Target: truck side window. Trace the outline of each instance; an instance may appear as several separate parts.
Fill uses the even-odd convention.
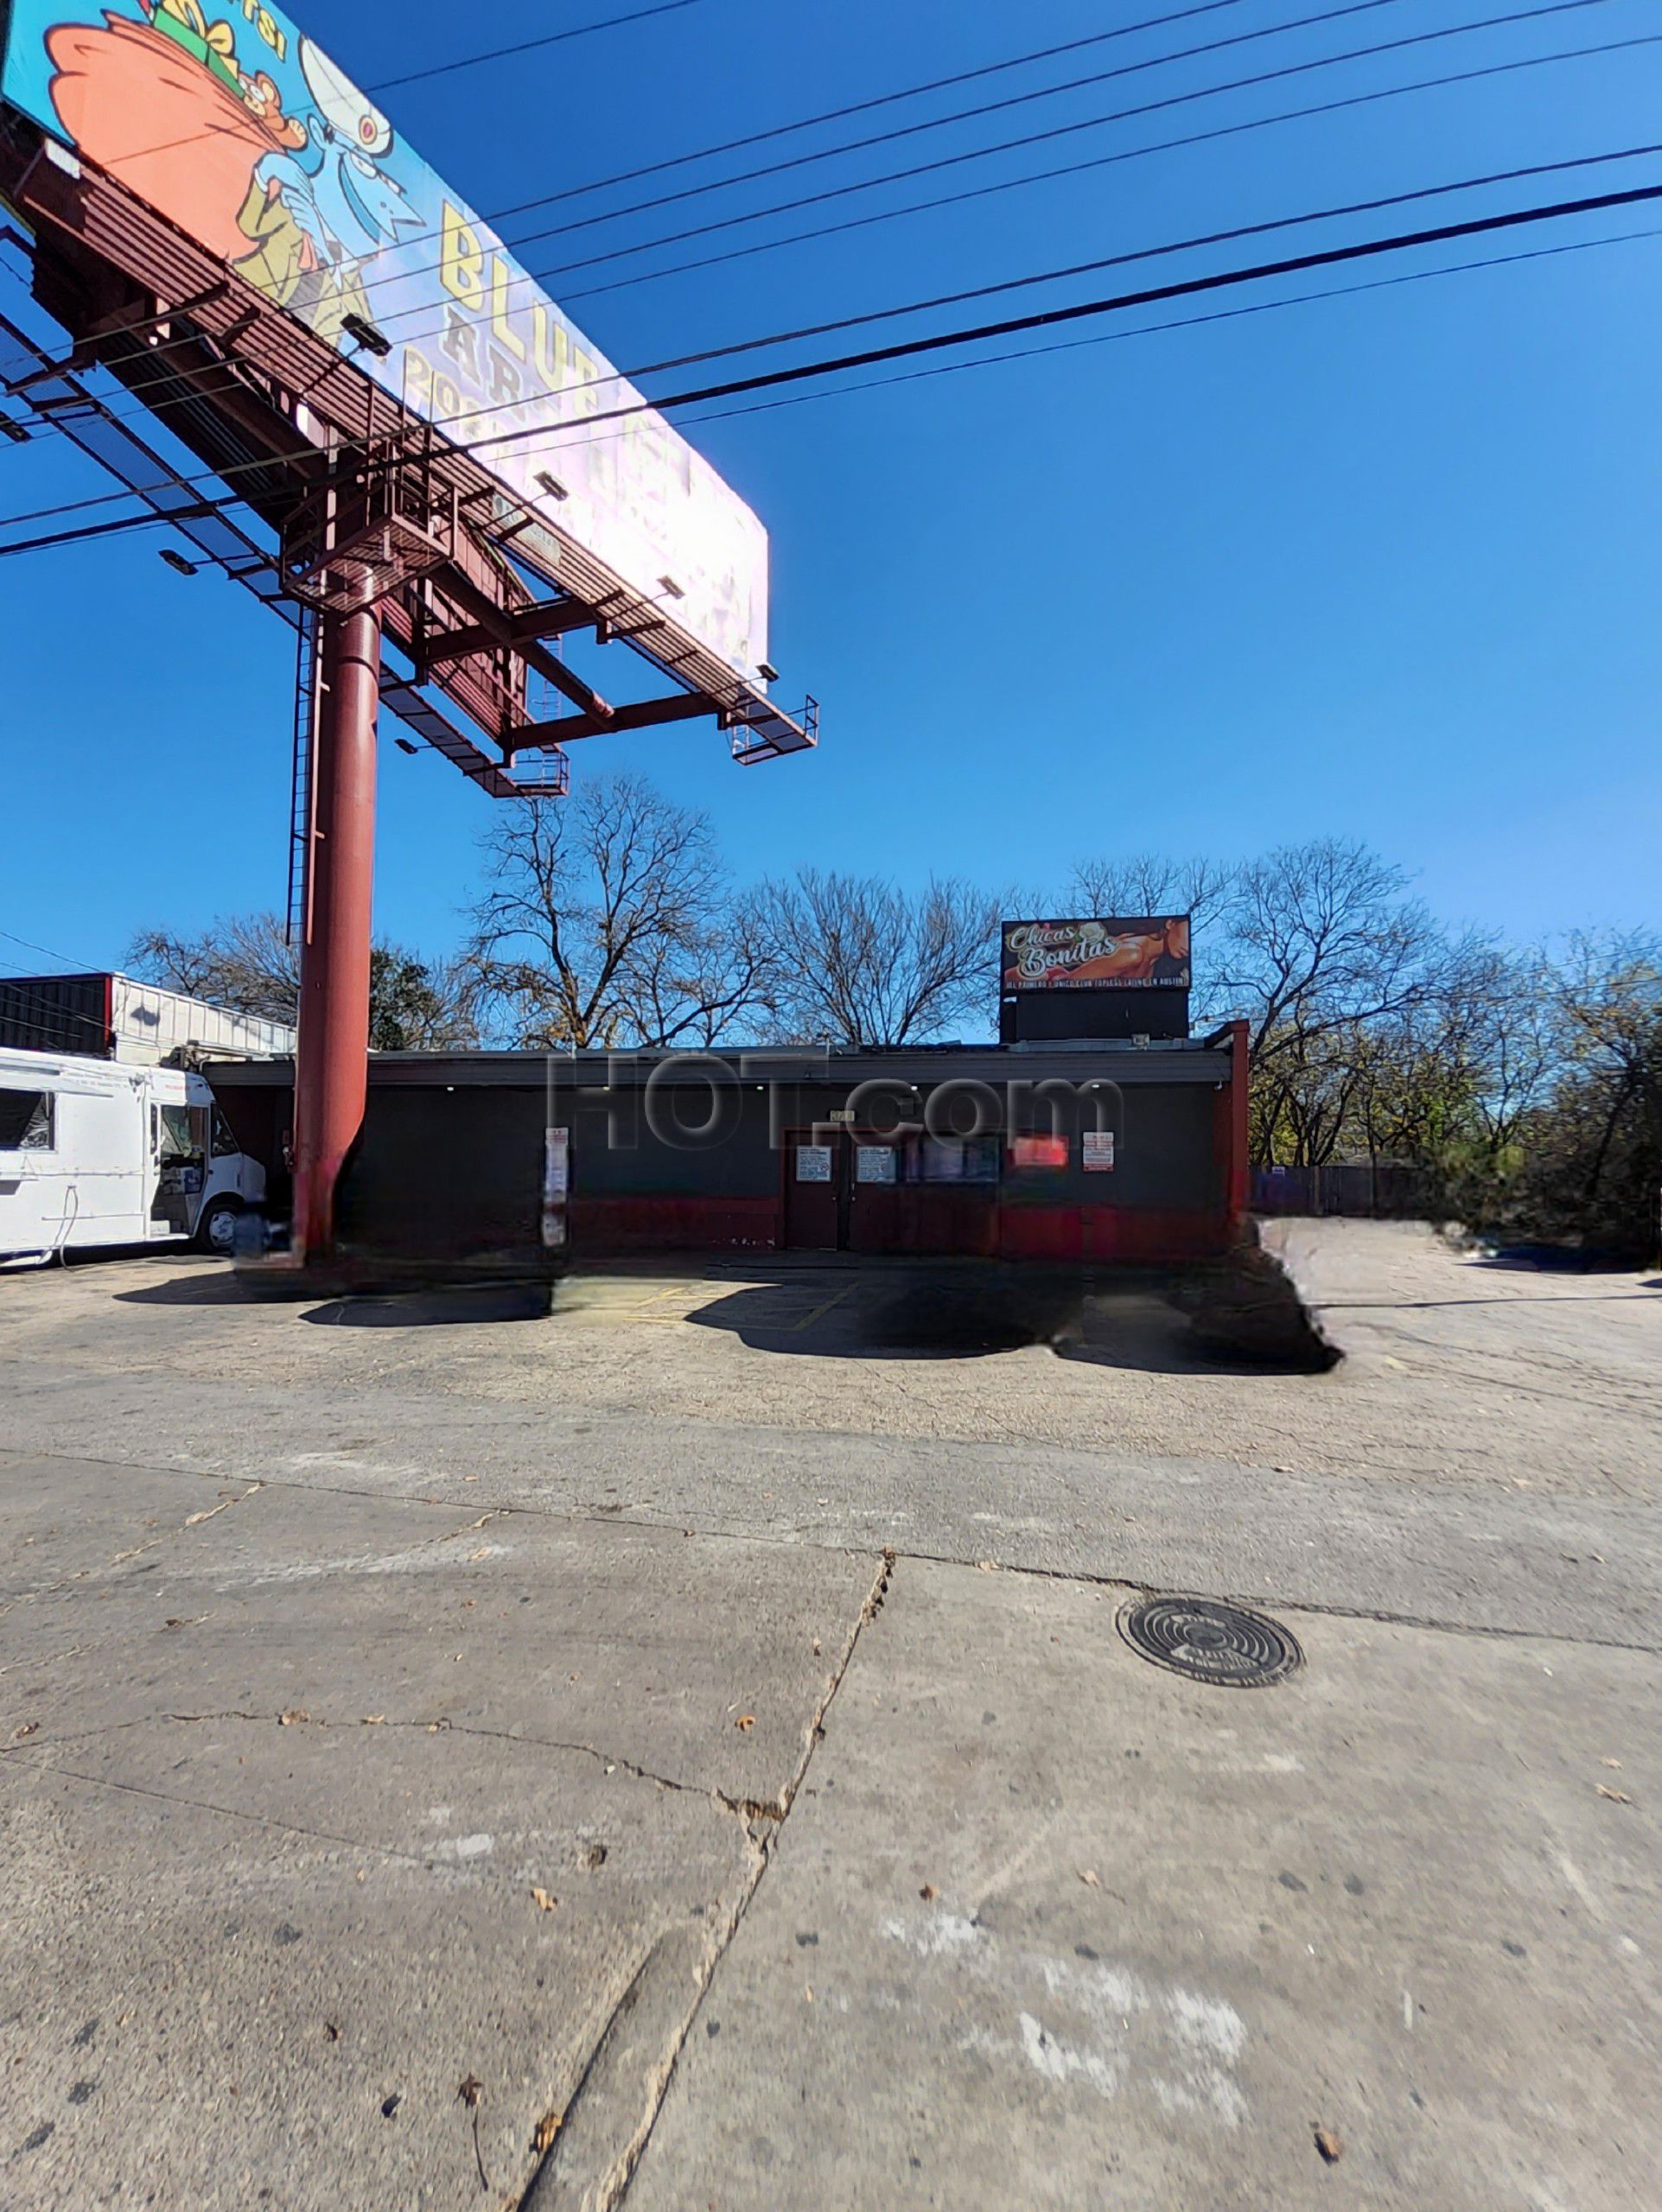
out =
[[[0,1150],[49,1151],[54,1148],[55,1122],[54,1095],[32,1090],[0,1089]]]
[[[216,1103],[212,1111],[212,1153],[214,1157],[220,1158],[239,1154],[241,1149],[221,1110]]]
[[[163,1104],[160,1108],[160,1158],[163,1162],[188,1160],[198,1155],[198,1147],[194,1143],[189,1108],[183,1105]]]

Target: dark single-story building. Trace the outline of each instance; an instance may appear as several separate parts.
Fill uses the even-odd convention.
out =
[[[1223,1252],[1239,1238],[1247,1206],[1245,1033],[1234,1023],[1207,1037],[1143,1035],[862,1050],[728,1048],[700,1052],[457,1052],[373,1056],[365,1126],[340,1191],[339,1223],[346,1249],[392,1260],[557,1264],[630,1253],[793,1249],[999,1257],[1087,1264],[1181,1262]],[[283,1205],[294,1077],[291,1062],[222,1062],[209,1075],[239,1143],[265,1164],[277,1206]]]

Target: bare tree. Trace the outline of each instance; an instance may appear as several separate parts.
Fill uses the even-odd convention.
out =
[[[1360,844],[1328,838],[1277,850],[1240,868],[1227,909],[1219,985],[1236,1012],[1248,1020],[1255,1071],[1278,1057],[1295,1054],[1312,1039],[1399,1016],[1423,1002],[1433,988],[1447,947],[1424,906],[1407,897],[1404,874]]]
[[[933,879],[920,894],[909,895],[887,880],[806,868],[788,881],[766,883],[757,899],[757,922],[778,959],[774,1000],[783,1025],[794,1038],[850,1044],[900,1044],[939,1035],[969,1015],[988,1023],[996,987],[999,900],[958,879]]]
[[[1101,856],[1077,861],[1064,893],[1068,912],[1105,918],[1188,913],[1199,932],[1218,918],[1229,899],[1235,880],[1235,869],[1204,857],[1181,860],[1144,852],[1121,857]]]
[[[708,817],[675,804],[634,774],[596,779],[567,802],[518,805],[500,817],[487,839],[489,886],[474,909],[475,931],[468,952],[484,1027],[519,1045],[547,1048],[708,1041],[758,997],[761,963],[745,958],[730,931],[727,874],[716,853]]]
[[[283,921],[268,912],[217,918],[194,937],[156,927],[139,932],[128,949],[127,965],[136,976],[169,988],[261,1018],[292,1025],[296,1017],[299,991],[298,950],[288,945]]]
[[[220,918],[193,937],[156,927],[139,933],[129,949],[127,963],[134,974],[164,988],[292,1027],[299,1017],[299,948],[290,945],[282,918],[269,912]],[[432,1050],[463,1046],[477,1040],[468,1004],[472,980],[454,963],[430,964],[404,947],[378,938],[371,952],[370,1045],[376,1050]]]

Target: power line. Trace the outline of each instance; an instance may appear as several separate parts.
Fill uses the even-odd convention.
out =
[[[396,78],[375,81],[356,88],[364,92],[382,92],[414,82],[444,76],[485,63],[702,3],[702,0],[659,0],[659,3],[634,12],[601,20],[495,49],[459,56],[449,61]],[[218,137],[217,126],[185,133],[173,139],[136,149],[120,157],[125,166]]]
[[[362,89],[379,93],[525,54],[603,31],[626,26],[700,4],[702,0],[658,0],[658,3],[623,14],[582,24],[413,71],[395,77],[379,79]]]
[[[530,233],[518,244],[544,236],[560,235],[686,200],[871,149],[1181,61],[1205,57],[1292,32],[1318,27],[1398,3],[1399,0],[1344,0],[1344,3],[1292,20],[1264,26],[1067,79],[1058,85],[1032,88],[944,116],[900,125],[869,137],[805,153],[731,177],[713,180],[557,226],[549,231]],[[1604,4],[1604,0],[1558,0],[1559,5],[1577,7]]]
[[[1312,210],[1263,222],[1132,250],[1091,262],[1027,276],[931,299],[914,301],[805,328],[783,331],[620,373],[619,382],[710,359],[911,314],[1042,283],[1062,281],[1071,276],[1137,260],[1156,258],[1272,230],[1294,227],[1466,190],[1478,190],[1496,184],[1615,161],[1639,158],[1662,149],[1646,145],[1503,172],[1417,189],[1371,200]],[[129,491],[100,494],[79,502],[59,504],[3,518],[3,526],[13,527],[28,521],[50,519],[137,496]],[[166,395],[123,413],[159,412],[165,406],[194,402],[204,394],[197,388],[175,399]],[[222,482],[244,469],[257,470],[271,465],[270,461],[255,461],[214,473]],[[310,457],[316,448],[304,448],[275,460]],[[474,410],[458,419],[474,422],[494,409]],[[553,435],[559,426],[544,426],[547,435]],[[443,417],[430,427],[443,428]]]
[[[976,326],[933,334],[599,411],[576,428],[586,432],[594,425],[668,408],[695,405],[963,346],[1320,269],[1614,208],[1662,200],[1662,183],[1542,205],[1311,251]],[[450,449],[460,455],[500,449],[531,436],[555,439],[560,431],[538,427],[456,444]],[[273,456],[181,483],[211,482],[245,467],[269,467],[277,458],[311,458],[316,449],[304,447],[290,456]],[[80,535],[114,534],[123,524],[99,525]],[[35,515],[0,518],[0,526],[12,527]],[[167,518],[134,518],[128,527]],[[0,550],[38,550],[32,543]],[[69,506],[44,511],[48,514],[73,512]],[[71,542],[67,533],[54,542]]]
[[[1113,255],[764,336],[643,365],[626,372],[630,379],[845,329],[1096,272],[1143,260],[1236,241],[1313,223],[1385,210],[1436,197],[1662,153],[1662,141],[1633,148],[1531,165],[1194,235],[1162,245],[1127,250]]]
[[[1608,0],[1539,0],[1537,5],[1470,22],[1440,28],[1197,88],[848,183],[547,268],[526,271],[532,276],[550,279],[895,183],[1213,98],[1455,37],[1608,4]],[[551,225],[504,243],[516,254],[530,244],[685,199],[874,147],[1014,105],[1131,75],[1287,32],[1322,25],[1398,0],[1350,0],[1347,5],[1144,60],[991,104],[806,155],[786,162],[567,224]],[[439,270],[442,261],[385,270],[365,278],[366,293]],[[424,301],[382,317],[385,330],[430,310]],[[411,342],[445,327],[442,324],[404,334],[399,342]]]
[[[479,217],[481,220],[492,221],[567,197],[578,196],[667,168],[684,165],[885,105],[1114,39],[1182,21],[1239,3],[1241,0],[1202,0],[1202,3],[1048,48],[1042,48],[975,70],[947,76],[863,102],[644,168],[640,170],[542,195]],[[583,33],[580,30],[527,41],[481,55],[466,56],[403,78],[380,80],[361,89],[373,92],[429,77],[443,75],[485,60],[494,60]],[[123,167],[213,137],[213,130],[198,130],[124,155]],[[641,19],[637,15],[620,16],[584,27],[583,30],[597,30]],[[411,232],[401,243],[410,247],[438,235],[430,227]],[[698,4],[698,0],[672,0],[674,6]],[[667,12],[664,8],[645,10],[644,14]],[[1387,4],[1389,0],[1373,0],[1373,4]]]
[[[911,372],[715,411],[693,419],[693,427],[990,367],[1032,360],[1091,346],[1221,323],[1301,306],[1357,296],[1436,278],[1515,266],[1620,245],[1662,239],[1662,228],[1650,228],[1394,274],[1370,280],[1137,326],[1129,330],[1113,330]]]
[[[840,121],[934,92],[952,88],[1157,28],[1163,28],[1241,4],[1241,0],[1201,0],[1201,3],[940,77],[721,143],[500,208],[484,219],[494,222],[538,207],[634,181],[730,152],[742,151],[826,124]]]
[[[1128,330],[1113,330],[954,363],[937,364],[925,369],[716,410],[694,419],[694,427],[979,369],[1031,360],[1086,347],[1200,327],[1458,275],[1479,273],[1623,245],[1662,239],[1662,228],[1650,228],[1394,274],[1384,277],[1141,325]],[[111,525],[110,534],[146,527],[170,518],[149,515],[126,518]],[[0,559],[15,551],[41,550],[33,544],[0,547]],[[41,546],[64,541],[47,538]]]
[[[892,209],[887,209],[621,277],[563,295],[570,304],[677,275],[690,273],[921,213],[965,204],[1035,184],[1073,177],[1167,152],[1181,151],[1290,123],[1314,120],[1421,92],[1446,89],[1570,60],[1595,58],[1662,43],[1662,35],[1644,35],[1519,59],[1368,91],[1134,147]]]
[[[589,418],[590,423],[769,388],[968,344],[1305,271],[1608,209],[1662,200],[1662,183],[1504,213],[1326,249],[991,322],[812,362],[598,412]],[[522,442],[527,433],[513,432],[457,447],[465,453]]]
[[[1100,117],[1084,118],[985,148],[965,150],[876,178],[856,181],[691,229],[531,273],[552,277],[754,221],[977,161],[1208,99],[1363,60],[1370,60],[1455,37],[1608,4],[1608,0],[1544,0],[1544,3],[1473,22],[1434,29],[1339,54],[1284,65],[1219,86],[1196,88]],[[516,247],[559,232],[552,230],[514,241]]]
[[[614,247],[573,262],[526,272],[544,282],[672,245],[728,232],[776,215],[818,206],[986,158],[1245,90],[1455,37],[1608,4],[1608,0],[1543,0],[1529,8],[1289,64],[1215,86],[1195,88],[982,148],[960,151],[876,177],[835,187],[632,245]],[[366,279],[366,292],[438,270],[441,263],[389,270]],[[400,323],[430,312],[425,301],[382,316],[379,327],[390,334]],[[447,326],[442,322],[398,333],[398,342],[408,344],[442,332]],[[540,238],[563,234],[557,226],[509,242],[513,251]],[[1276,29],[1301,28],[1331,18],[1314,16]],[[1157,65],[1151,60],[1105,74],[1124,74]],[[1009,189],[1024,180],[1010,180],[989,190]],[[1392,0],[1363,0],[1363,5],[1391,4]],[[575,297],[585,297],[608,287],[596,287]],[[1188,57],[1162,56],[1156,61]]]
[[[0,929],[0,938],[53,960],[67,962],[71,968],[81,968],[86,964],[76,962],[73,957],[19,936],[3,929]],[[88,969],[87,972],[98,972]]]
[[[1091,160],[948,195],[907,207],[882,211],[811,231],[733,249],[724,253],[618,280],[570,296],[581,299],[636,283],[775,250],[802,240],[837,234],[932,208],[955,205],[1039,182],[1251,132],[1286,123],[1315,118],[1426,90],[1448,88],[1496,76],[1662,43],[1662,34],[1647,35],[1489,65],[1398,86],[1380,88],[1134,148],[1118,149]],[[213,388],[203,385],[180,395],[159,395],[130,408],[110,410],[118,422],[147,414],[160,415],[171,407],[192,404],[201,397],[214,397]],[[39,510],[24,520],[76,510],[77,506],[96,505],[125,495],[114,493],[87,501]],[[194,341],[194,334],[189,333],[148,350],[146,359],[153,359]],[[471,410],[466,419],[474,421],[492,413],[510,410],[525,404],[522,398]],[[653,372],[650,367],[614,372],[621,380]],[[236,389],[235,373],[227,367],[222,391]],[[723,349],[712,349],[711,355],[684,357],[685,362],[712,357]],[[1587,164],[1622,156],[1585,157]],[[1538,173],[1547,174],[1560,164],[1542,164]],[[772,339],[747,341],[752,346],[779,341]],[[404,342],[412,342],[421,334],[409,334]],[[882,310],[883,317],[904,310]],[[1649,149],[1633,149],[1634,156]]]

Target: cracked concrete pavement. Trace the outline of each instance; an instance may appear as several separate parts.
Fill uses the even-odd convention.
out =
[[[1149,1285],[1099,1301],[1068,1342],[953,1357],[907,1341],[932,1280],[757,1268],[579,1280],[547,1314],[518,1299],[303,1309],[244,1303],[218,1266],[150,1256],[0,1284],[0,2199],[23,2209],[97,2202],[529,2208],[1316,2203],[1596,2211],[1645,2201],[1660,2163],[1657,1694],[1662,1560],[1662,1295],[1634,1279],[1499,1269],[1394,1225],[1292,1224],[1276,1232],[1349,1357],[1328,1377],[1222,1372],[1198,1358]],[[1267,1605],[1302,1640],[1305,1667],[1270,1692],[1190,1686],[1135,1657],[1115,1624],[1137,1588],[1178,1588]]]

